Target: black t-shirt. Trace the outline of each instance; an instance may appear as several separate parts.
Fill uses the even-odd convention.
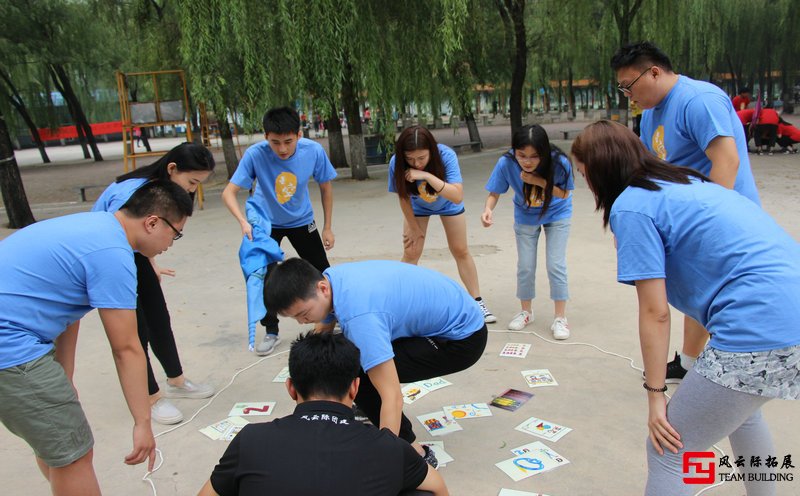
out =
[[[298,405],[292,415],[266,423],[249,424],[234,438],[211,475],[211,482],[215,491],[222,496],[303,495],[345,495],[382,496],[393,495],[420,486],[427,474],[427,464],[407,442],[398,438],[387,429],[380,429],[355,421],[352,410],[341,403],[325,401],[309,401]]]

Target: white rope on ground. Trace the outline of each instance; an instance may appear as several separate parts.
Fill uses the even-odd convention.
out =
[[[633,358],[603,349],[591,343],[579,342],[573,342],[555,341],[544,337],[534,331],[491,330],[488,331],[494,333],[517,334],[531,334],[548,343],[556,345],[567,346],[583,346],[592,348],[604,354],[620,358],[628,361],[631,368],[642,373],[645,371],[642,368],[635,366]],[[698,496],[712,489],[722,485],[727,481],[723,480],[696,492],[695,496]],[[711,446],[722,456],[726,455],[724,451],[717,445]],[[731,474],[737,473],[735,466]],[[670,395],[665,393],[666,396],[671,399]]]

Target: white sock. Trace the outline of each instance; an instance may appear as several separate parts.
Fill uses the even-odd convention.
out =
[[[681,352],[680,355],[680,359],[681,365],[684,369],[688,371],[688,370],[692,369],[697,360],[697,357],[693,357]]]

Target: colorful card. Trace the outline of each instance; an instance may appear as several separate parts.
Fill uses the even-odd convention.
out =
[[[531,344],[523,343],[506,343],[501,351],[499,356],[502,357],[525,358],[527,355],[531,347]]]
[[[491,411],[486,403],[475,403],[471,404],[466,404],[446,406],[443,409],[444,414],[448,417],[455,420],[492,416]]]
[[[454,420],[444,415],[443,411],[439,411],[417,416],[418,420],[422,423],[426,430],[433,436],[439,436],[462,430],[462,427]]]
[[[248,425],[248,421],[240,417],[231,417],[201,429],[199,431],[211,439],[216,440],[228,441],[232,440],[235,436],[244,426]]]
[[[513,389],[509,389],[497,397],[496,397],[491,401],[490,405],[511,411],[515,411],[526,402],[533,397],[533,394]]]
[[[514,452],[520,451],[522,454],[495,464],[499,468],[515,481],[519,481],[531,476],[545,472],[569,463],[569,461],[542,443],[537,441],[511,451]]]
[[[450,382],[440,377],[430,379],[416,382],[419,384],[430,392],[452,385]]]
[[[418,444],[425,446],[427,446],[433,451],[438,463],[438,467],[444,467],[448,463],[454,461],[453,457],[444,450],[444,441],[422,441]]]
[[[276,402],[242,402],[240,403],[236,403],[230,412],[228,417],[245,416],[262,416],[271,415],[274,409]]]
[[[401,391],[403,395],[404,403],[409,404],[413,403],[430,392],[453,384],[439,377],[438,377],[427,380],[410,383],[402,387]]]
[[[549,441],[555,442],[572,430],[572,429],[558,424],[534,417],[531,417],[516,427],[514,428],[518,431],[533,435]]]
[[[521,491],[503,488],[498,494],[498,496],[548,496],[542,493],[533,493],[525,491]]]
[[[286,379],[290,377],[289,371],[289,367],[287,366],[286,366],[278,373],[272,381],[272,382],[281,383],[285,383]]]
[[[548,369],[539,369],[535,370],[526,370],[521,372],[529,387],[533,388],[538,387],[553,386],[557,386],[558,384]]]

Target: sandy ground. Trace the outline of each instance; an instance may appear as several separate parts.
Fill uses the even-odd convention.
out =
[[[616,259],[610,233],[604,231],[583,178],[576,179],[572,231],[568,251],[571,297],[568,314],[573,337],[562,344],[549,341],[552,315],[542,252],[537,287],[540,297],[533,304],[538,319],[521,334],[502,330],[519,308],[515,295],[515,252],[511,198],[502,196],[492,229],[481,228],[479,217],[485,197],[483,186],[508,139],[508,127],[481,128],[489,147],[481,154],[464,153],[460,158],[465,189],[469,242],[479,270],[483,296],[500,321],[493,325],[484,357],[469,370],[446,377],[454,385],[434,392],[405,408],[420,438],[441,440],[455,460],[440,470],[454,495],[495,495],[503,488],[558,495],[641,495],[646,475],[645,452],[647,406],[639,372],[632,369],[629,360],[598,351],[594,346],[630,358],[640,367],[635,290],[615,282]],[[224,168],[206,190],[206,206],[187,223],[186,236],[162,257],[161,264],[176,269],[177,277],[163,281],[185,372],[194,381],[209,381],[222,391],[209,405],[207,400],[175,400],[188,419],[175,430],[154,426],[165,461],[152,478],[160,496],[196,494],[227,444],[209,440],[197,430],[226,417],[235,401],[277,401],[275,417],[289,414],[294,406],[282,384],[270,382],[286,363],[289,343],[302,329],[296,322],[282,321],[283,341],[275,355],[261,360],[248,352],[244,284],[237,258],[240,232],[218,197],[224,180]],[[95,466],[105,495],[152,495],[143,466],[129,467],[122,463],[131,446],[131,420],[120,391],[109,348],[95,311],[82,321],[75,380],[95,436]],[[385,166],[370,169],[371,180],[360,182],[344,178],[335,180],[334,232],[338,238],[329,258],[335,264],[359,259],[400,259],[402,218],[395,195],[387,194]],[[91,203],[76,203],[76,184],[105,184],[122,171],[119,160],[103,164],[81,161],[56,166],[23,166],[23,179],[37,219],[89,209]],[[507,388],[528,389],[519,371],[548,367],[560,386],[530,390],[536,396],[516,412],[493,410],[494,417],[461,421],[463,430],[440,438],[429,438],[413,417],[456,403],[487,402]],[[512,457],[509,449],[538,440],[513,428],[533,415],[574,429],[557,443],[544,442],[571,462],[567,466],[515,483],[493,464]],[[800,239],[797,205],[800,191],[800,155],[764,157],[750,156],[765,208],[796,239]],[[19,439],[0,428],[0,474],[5,494],[49,494],[48,487],[36,468],[29,447]],[[797,426],[798,403],[772,401],[763,410],[775,438],[776,456],[792,455],[795,466],[800,458],[800,430]],[[432,221],[421,264],[458,279],[440,223]],[[499,351],[507,341],[533,344],[526,359],[499,358]],[[731,482],[703,493],[713,496],[744,494],[742,483]],[[671,349],[681,347],[681,315],[674,313]],[[778,483],[779,495],[800,495],[800,481]],[[443,142],[464,142],[466,130],[455,136],[446,130],[437,132]],[[581,127],[585,124],[567,123],[548,127],[551,131]],[[723,440],[718,446],[730,455],[730,444]],[[317,193],[312,191],[316,211],[320,211]],[[156,376],[163,382],[163,371],[156,364]],[[289,244],[283,245],[287,255],[294,254]],[[782,470],[800,477],[798,469]],[[568,150],[569,142],[554,140]]]

